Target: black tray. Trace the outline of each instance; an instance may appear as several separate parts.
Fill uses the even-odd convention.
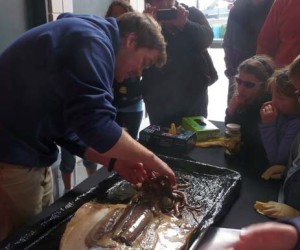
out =
[[[192,186],[187,194],[189,203],[199,205],[203,207],[201,220],[195,232],[188,243],[188,249],[195,249],[196,246],[207,228],[226,214],[231,206],[234,202],[239,193],[241,182],[241,177],[239,173],[228,169],[187,160],[163,156],[159,156],[173,168],[177,176],[186,177],[190,178]],[[39,249],[48,250],[59,249],[59,245],[61,237],[65,229],[67,222],[71,219],[75,212],[80,206],[89,201],[94,200],[101,202],[109,201],[108,197],[113,187],[117,186],[125,182],[117,175],[112,175],[103,181],[86,193],[79,196],[73,201],[58,210],[50,216],[29,228],[16,240],[10,242],[2,248],[9,250],[20,249],[28,249],[32,250]]]

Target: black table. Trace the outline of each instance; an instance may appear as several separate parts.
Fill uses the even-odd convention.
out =
[[[213,147],[209,148],[194,148],[192,151],[185,155],[179,156],[204,163],[227,168],[234,170],[240,173],[242,177],[242,184],[239,196],[227,214],[213,225],[215,227],[235,229],[240,229],[254,223],[269,221],[270,219],[257,213],[253,208],[255,201],[268,201],[272,200],[276,201],[277,199],[280,186],[280,182],[274,180],[270,181],[266,181],[260,178],[261,170],[257,169],[256,166],[249,168],[240,163],[238,159],[226,159],[224,153],[224,148],[220,147]],[[79,195],[86,192],[108,177],[111,173],[106,170],[106,168],[101,168],[93,175],[85,180],[46,209],[21,229],[18,233],[11,237],[11,240],[15,240],[27,230],[29,226],[37,223],[42,219],[47,217],[62,207],[64,207],[68,202],[72,201]],[[224,123],[220,122],[214,122],[223,132],[224,130]]]
[[[270,221],[270,219],[257,213],[253,208],[255,201],[277,201],[280,187],[280,181],[274,180],[265,181],[260,177],[264,170],[264,169],[268,167],[261,159],[251,159],[252,164],[233,157],[231,159],[224,154],[224,148],[220,147],[203,148],[197,147],[187,154],[181,154],[179,157],[217,166],[227,168],[239,172],[242,177],[242,184],[240,194],[236,201],[232,206],[230,210],[222,220],[215,223],[215,226],[234,229],[240,229],[253,223]],[[225,126],[223,122],[212,121],[220,130],[222,135],[224,134]],[[173,152],[166,150],[155,150],[157,153],[171,155],[169,156],[178,157],[178,154],[174,154]]]

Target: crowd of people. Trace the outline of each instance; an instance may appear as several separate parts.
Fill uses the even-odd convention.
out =
[[[95,172],[99,163],[116,172],[123,178],[134,184],[142,182],[153,172],[167,176],[176,188],[176,177],[171,167],[137,141],[143,114],[143,100],[151,124],[169,126],[173,123],[180,125],[183,116],[207,116],[208,87],[219,78],[208,51],[213,39],[213,32],[205,16],[199,9],[182,4],[174,0],[145,0],[146,7],[143,14],[135,11],[127,0],[114,0],[104,18],[90,15],[61,14],[58,19],[25,32],[0,54],[0,228],[0,241],[6,239],[31,218],[53,202],[51,165],[57,160],[60,147],[62,153],[61,166],[66,190],[71,189],[70,175],[76,163],[75,155],[83,158],[89,176]],[[229,79],[228,104],[224,117],[226,123],[236,123],[241,126],[242,144],[239,159],[251,165],[251,158],[260,158],[262,165],[261,171],[263,180],[282,179],[284,196],[283,201],[271,201],[260,204],[259,211],[270,218],[282,218],[282,221],[257,224],[243,230],[239,240],[231,245],[235,250],[258,249],[300,249],[300,209],[298,181],[300,177],[300,49],[300,32],[298,11],[300,7],[298,0],[236,0],[230,12],[223,45],[225,53],[226,75]],[[162,9],[174,9],[177,15],[171,19],[157,20],[157,12]]]

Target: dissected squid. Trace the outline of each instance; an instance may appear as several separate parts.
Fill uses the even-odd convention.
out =
[[[173,215],[178,218],[181,218],[183,208],[189,209],[194,212],[202,208],[200,207],[193,206],[188,203],[186,193],[180,189],[189,187],[189,181],[182,178],[177,180],[178,184],[177,185],[177,189],[173,189],[171,185],[167,176],[156,176],[154,172],[150,177],[144,182],[140,191],[137,195],[137,199],[147,200],[158,203],[155,207],[157,210],[162,212],[166,214]]]
[[[182,220],[182,212],[184,208],[191,211],[197,211],[198,208],[188,204],[186,194],[179,189],[188,187],[188,182],[179,181],[178,189],[174,190],[166,176],[158,176],[154,174],[138,188],[138,191],[127,205],[123,204],[103,204],[92,202],[86,203],[77,211],[72,219],[68,224],[61,241],[60,249],[88,249],[92,248],[137,249],[182,249],[186,244],[196,225],[191,225]],[[195,215],[192,212],[192,215],[196,221]]]

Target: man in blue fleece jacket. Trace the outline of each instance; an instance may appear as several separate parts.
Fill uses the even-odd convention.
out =
[[[154,64],[161,67],[166,61],[165,42],[157,22],[149,16],[137,13],[127,13],[118,19],[110,18],[104,19],[96,16],[63,14],[55,21],[37,27],[26,32],[9,46],[0,56],[0,215],[0,240],[4,239],[44,207],[52,203],[52,177],[49,167],[56,161],[58,154],[57,145],[62,146],[73,154],[83,158],[112,168],[124,178],[133,183],[143,182],[149,172],[154,171],[161,175],[167,175],[174,186],[175,184],[175,175],[169,166],[152,153],[129,136],[115,121],[116,110],[111,103],[113,99],[112,86],[113,80],[120,82],[129,77],[140,76],[144,69]]]

